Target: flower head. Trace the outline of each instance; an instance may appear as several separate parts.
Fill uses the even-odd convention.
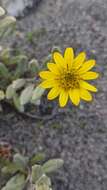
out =
[[[51,89],[48,94],[48,99],[51,100],[59,96],[59,103],[61,107],[64,107],[67,103],[69,99],[70,99],[73,104],[77,106],[80,102],[80,98],[86,101],[90,101],[92,100],[92,96],[90,92],[88,91],[96,92],[98,92],[97,91],[96,87],[85,81],[90,80],[92,80],[97,78],[98,77],[98,73],[91,71],[90,71],[95,65],[95,60],[87,60],[86,62],[86,54],[82,51],[75,59],[74,56],[74,52],[72,48],[66,48],[66,49],[63,56],[58,52],[54,52],[53,55],[53,62],[47,64],[48,70],[46,71],[41,71],[39,74],[40,76],[43,80],[41,84],[40,84],[43,88],[47,88]]]

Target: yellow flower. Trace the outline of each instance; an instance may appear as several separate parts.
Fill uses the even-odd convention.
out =
[[[58,52],[54,52],[53,55],[53,62],[47,64],[48,69],[47,71],[43,71],[39,73],[40,76],[43,80],[41,84],[40,83],[41,87],[46,88],[51,88],[51,89],[48,94],[48,99],[51,100],[59,96],[59,103],[61,107],[64,107],[67,103],[69,99],[70,99],[73,104],[77,106],[80,102],[80,98],[86,101],[90,101],[92,100],[92,96],[90,92],[88,91],[97,92],[97,88],[85,81],[95,79],[98,77],[98,73],[91,71],[90,71],[94,66],[96,62],[94,61],[96,60],[90,60],[86,61],[86,56],[85,52],[81,52],[75,59],[74,56],[74,52],[72,48],[66,48],[66,49],[63,56]]]

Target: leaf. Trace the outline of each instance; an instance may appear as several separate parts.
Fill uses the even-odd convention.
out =
[[[62,159],[52,159],[48,161],[42,166],[44,173],[49,173],[55,171],[60,168],[63,164],[64,163]]]
[[[13,162],[11,162],[7,163],[5,167],[2,168],[2,173],[6,174],[11,173],[9,174],[13,174],[18,171],[24,172],[26,167],[27,167],[28,161],[29,161],[28,157],[25,157],[21,155],[18,153],[14,155]]]
[[[45,90],[45,89],[39,86],[35,88],[32,95],[32,100],[35,101],[39,100],[43,94]]]
[[[8,48],[6,48],[2,50],[0,55],[1,61],[2,59],[3,63],[8,64],[9,63],[9,59],[11,55],[10,54],[10,49]]]
[[[8,165],[12,163],[8,160],[0,156],[0,168],[4,168],[3,167]]]
[[[36,59],[32,59],[29,63],[28,67],[29,65],[29,68],[30,72],[31,70],[31,75],[32,73],[35,77],[35,72],[36,74],[39,70],[39,65],[37,60]]]
[[[34,85],[29,85],[29,86],[25,88],[22,92],[20,97],[20,101],[21,105],[24,105],[29,102],[32,96],[32,92],[33,92]]]
[[[42,185],[36,185],[36,190],[52,190],[49,186],[45,184],[40,184]]]
[[[36,186],[36,190],[51,190],[51,187],[50,189],[51,183],[50,178],[45,175],[44,175],[40,178],[41,179],[37,181]]]
[[[38,185],[45,184],[49,186],[51,186],[51,181],[49,177],[47,177],[44,173],[43,175],[40,179],[40,181],[39,179],[37,183]]]
[[[22,62],[23,61],[27,61],[27,56],[22,54],[20,55],[14,56],[11,60],[10,64],[13,65],[13,64],[17,64],[21,65],[23,69],[23,66],[25,67],[26,66],[22,65],[21,61]],[[20,63],[21,63],[21,64],[20,64]]]
[[[27,166],[29,160],[28,157],[25,157],[18,153],[14,155],[13,162],[18,166],[23,169],[25,169]]]
[[[30,161],[31,165],[32,165],[44,160],[45,158],[45,154],[43,153],[39,153],[33,156],[32,157]]]
[[[19,112],[24,112],[24,108],[23,105],[20,104],[20,100],[17,94],[15,93],[13,97],[13,101],[16,108]]]
[[[0,28],[0,38],[10,37],[8,36],[11,35],[14,31],[14,27],[15,29],[14,25],[10,27],[9,26],[2,28]],[[7,62],[5,59],[5,64]]]
[[[43,173],[42,167],[39,165],[35,165],[33,166],[32,167],[32,179],[33,183],[35,183],[42,177]]]
[[[5,65],[4,64],[0,62],[0,75],[3,77],[8,78],[9,74],[9,72]]]
[[[13,89],[18,90],[23,87],[24,87],[24,86],[26,82],[26,80],[24,79],[18,79],[14,81],[13,81],[12,85]]]
[[[8,27],[16,22],[16,19],[14,17],[10,16],[7,16],[1,20],[0,21],[0,29],[7,27]]]
[[[5,10],[0,6],[0,17],[4,15],[5,14]]]
[[[7,186],[5,186],[0,190],[23,190],[23,189],[25,185],[25,176],[22,174],[18,174],[16,175],[9,180],[6,185]]]
[[[5,97],[4,91],[2,90],[0,90],[0,100],[3,100]]]
[[[8,86],[6,92],[6,98],[8,99],[12,99],[15,93],[15,91],[12,86],[12,84]]]
[[[2,173],[5,174],[13,174],[19,170],[19,166],[17,166],[17,165],[13,163],[9,163],[8,165],[2,168]]]
[[[42,103],[41,102],[40,100],[34,101],[35,100],[30,100],[30,103],[36,106],[38,106]]]
[[[18,78],[22,77],[25,73],[28,72],[28,64],[27,63],[28,60],[27,60],[27,57],[25,55],[21,55],[20,59],[19,59],[19,56],[17,57],[16,63],[17,63],[17,68],[16,68],[16,71],[15,70],[14,76],[16,80]],[[21,59],[21,60],[20,60]]]

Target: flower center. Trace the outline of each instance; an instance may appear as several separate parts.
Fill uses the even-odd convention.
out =
[[[67,90],[71,88],[72,89],[79,88],[79,75],[74,72],[68,71],[67,71],[62,74],[62,75],[59,79],[59,86]]]

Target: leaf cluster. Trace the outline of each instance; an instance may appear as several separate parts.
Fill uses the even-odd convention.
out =
[[[24,156],[19,153],[16,153],[11,161],[7,161],[9,162],[4,161],[4,167],[2,164],[2,173],[5,175],[9,174],[11,176],[5,185],[1,190],[15,190],[13,189],[19,190],[23,190],[27,189],[32,190],[52,190],[51,185],[51,180],[48,174],[57,170],[63,165],[63,160],[61,159],[53,159],[49,160],[42,165],[36,163],[44,158],[43,154],[41,153],[28,157]],[[3,161],[2,159],[2,163],[3,165]]]
[[[44,93],[44,89],[40,88],[41,87],[36,87],[38,84],[37,79],[36,81],[38,70],[39,72],[39,65],[37,60],[33,59],[29,61],[28,57],[23,53],[14,49],[4,48],[0,47],[0,101],[6,101],[11,104],[14,105],[17,110],[21,112],[24,112],[25,104],[29,103],[38,104],[40,103],[40,99],[43,93]],[[7,32],[12,29],[14,25],[16,20],[14,17],[10,16],[6,16],[5,10],[1,7],[0,8],[0,37],[3,37],[10,34]],[[2,107],[0,105],[0,107],[2,111]]]
[[[0,100],[4,100],[10,103],[15,106],[16,109],[21,112],[24,112],[25,105],[28,103],[33,103],[31,104],[37,105],[40,103],[40,99],[44,92],[44,89],[39,86],[38,85],[38,81],[37,77],[40,68],[37,60],[35,59],[33,59],[29,61],[28,57],[24,54],[18,53],[11,49],[7,48],[6,49],[2,49],[0,53]]]

